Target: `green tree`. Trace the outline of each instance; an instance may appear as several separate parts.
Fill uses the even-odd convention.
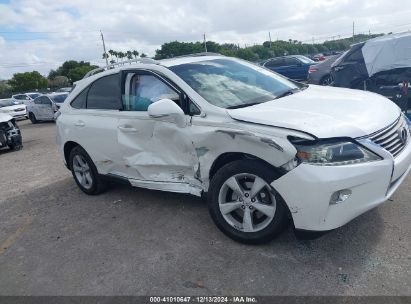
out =
[[[134,51],[133,49],[132,54],[134,57],[135,58],[137,58],[139,54],[139,52],[135,50]]]
[[[98,68],[97,66],[89,65],[82,65],[84,66],[79,66],[69,71],[68,78],[73,82],[75,82],[83,78],[87,73],[88,72],[96,68]]]
[[[140,57],[142,58],[146,58],[148,56],[144,53],[141,53]]]
[[[9,80],[8,83],[11,87],[13,92],[25,91],[38,89],[42,89],[47,88],[48,82],[46,78],[41,75],[38,71],[32,71],[34,72],[17,73],[13,75],[12,79]]]

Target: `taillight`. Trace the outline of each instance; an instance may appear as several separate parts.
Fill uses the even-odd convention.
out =
[[[313,73],[319,70],[316,69],[318,68],[310,67],[308,72],[311,73]]]

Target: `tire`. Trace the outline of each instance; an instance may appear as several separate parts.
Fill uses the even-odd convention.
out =
[[[82,147],[78,146],[71,150],[69,158],[69,167],[72,172],[73,177],[76,183],[81,190],[85,193],[89,195],[96,195],[101,193],[106,190],[106,185],[105,181],[101,179],[93,162],[90,157]]]
[[[329,74],[327,75],[322,78],[321,79],[319,84],[323,86],[329,86],[333,83],[332,76]]]
[[[32,114],[31,111],[29,114],[29,118],[32,123],[33,124],[37,124],[38,122],[38,121],[35,116],[33,112]]]
[[[268,242],[274,238],[285,229],[289,221],[288,210],[284,201],[281,197],[269,184],[279,176],[275,171],[262,162],[257,160],[239,160],[230,163],[219,169],[211,181],[209,191],[207,196],[210,215],[217,226],[224,234],[236,241],[248,244],[256,244]],[[252,188],[253,182],[261,185],[265,184],[259,192],[252,199]],[[240,186],[242,195],[238,195],[239,192],[228,186],[227,184]],[[224,206],[226,202],[235,202],[230,205]],[[259,210],[264,210],[270,217]],[[231,212],[231,206],[236,206]]]

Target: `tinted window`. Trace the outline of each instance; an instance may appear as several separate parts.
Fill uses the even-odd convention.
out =
[[[40,97],[41,99],[41,104],[47,105],[51,105],[51,102],[49,98],[47,97]]]
[[[299,61],[297,59],[293,58],[285,58],[285,65],[288,66],[298,65],[299,63]]]
[[[121,95],[119,79],[119,74],[112,74],[114,75],[105,76],[95,81],[91,86],[88,93],[87,100],[87,109],[112,109],[116,110],[120,109],[120,97]]]
[[[71,103],[71,105],[73,108],[80,109],[84,109],[86,106],[86,102],[88,90],[89,89],[88,87],[82,91]]]
[[[66,98],[67,98],[68,94],[58,94],[60,95],[55,95],[50,98],[52,98],[54,102],[59,103],[63,103]]]
[[[264,65],[267,67],[279,67],[284,65],[284,60],[282,58],[279,58],[271,60]]]
[[[356,62],[361,61],[363,60],[362,49],[360,48],[358,49],[346,57],[345,61],[354,61]]]
[[[28,94],[28,96],[32,98],[33,99],[34,99],[40,96],[42,94],[36,93],[32,93],[34,94]]]
[[[128,111],[147,111],[149,105],[159,100],[167,98],[179,103],[179,94],[160,79],[155,76],[149,74],[127,73],[125,77],[125,84],[124,93],[122,97],[123,106],[123,110]]]
[[[39,98],[34,99],[34,103],[37,104],[41,104],[42,102],[42,97],[37,97]]]

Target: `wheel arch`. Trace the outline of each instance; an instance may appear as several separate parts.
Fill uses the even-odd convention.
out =
[[[254,155],[246,153],[240,152],[226,152],[221,154],[214,160],[214,161],[211,166],[209,172],[209,178],[210,182],[211,180],[218,170],[225,165],[231,162],[238,160],[244,160],[251,159],[260,161],[269,167],[270,167],[282,176],[286,173],[286,170],[282,168],[273,166],[273,165],[262,159]]]
[[[71,170],[69,162],[69,159],[71,151],[76,147],[78,146],[82,147],[79,144],[73,141],[69,141],[64,144],[64,150],[63,148],[64,153],[64,157],[68,168],[69,169]]]

